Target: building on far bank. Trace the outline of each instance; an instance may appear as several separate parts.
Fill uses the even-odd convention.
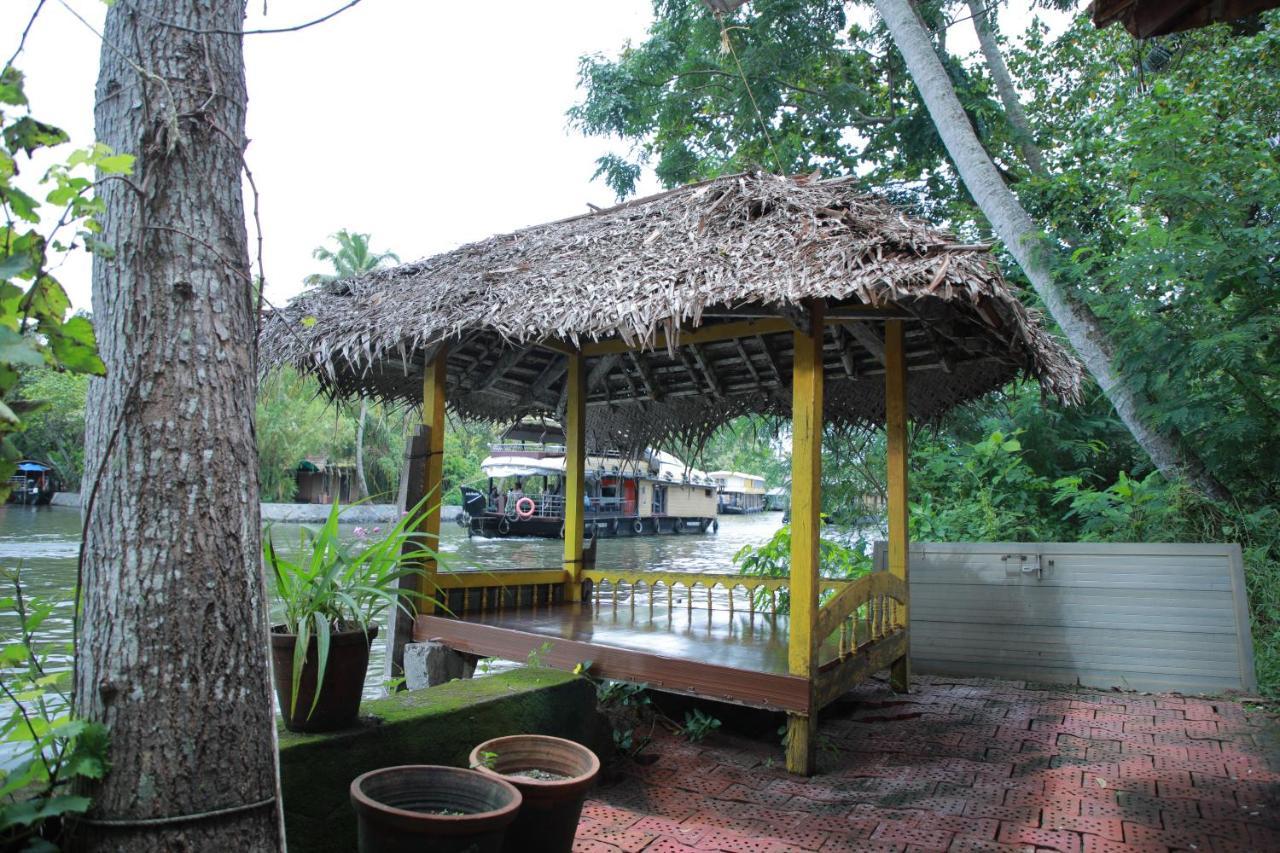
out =
[[[710,472],[710,476],[716,481],[719,491],[719,514],[740,514],[761,512],[764,508],[765,490],[765,482],[764,477],[752,474],[728,471]]]
[[[330,504],[336,499],[341,503],[348,503],[352,500],[354,475],[354,465],[350,463],[330,462],[326,457],[310,456],[299,463],[295,473],[297,482],[296,503]]]

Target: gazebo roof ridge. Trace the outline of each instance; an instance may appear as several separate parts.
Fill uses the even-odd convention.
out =
[[[906,319],[913,370],[936,368],[956,381],[915,381],[912,415],[926,418],[1022,375],[1036,377],[1046,394],[1068,403],[1079,398],[1081,366],[1039,323],[1004,280],[987,246],[963,242],[857,189],[852,178],[819,179],[750,173],[716,178],[603,209],[473,242],[448,252],[315,288],[269,318],[263,334],[263,365],[290,364],[315,374],[330,395],[420,400],[422,367],[443,344],[449,347],[449,404],[462,415],[499,420],[535,413],[555,414],[563,404],[562,353],[574,347],[595,358],[591,404],[612,409],[629,400],[643,400],[647,409],[677,406],[687,423],[691,406],[713,421],[752,411],[781,413],[776,387],[785,385],[788,347],[781,321],[802,322],[803,306],[816,298],[831,308],[826,371],[854,386],[880,369],[873,323],[858,322],[857,313]],[[877,423],[883,415],[869,397],[833,387],[833,422]],[[731,341],[687,332],[750,319],[773,318]]]

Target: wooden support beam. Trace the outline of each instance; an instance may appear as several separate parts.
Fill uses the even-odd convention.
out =
[[[734,338],[791,331],[793,327],[787,320],[780,318],[765,319],[730,322],[700,327],[696,329],[682,331],[675,337],[680,346],[717,341],[730,340]],[[599,355],[641,349],[661,349],[667,347],[667,336],[663,333],[658,333],[655,337],[652,347],[634,346],[621,339],[612,339],[583,345],[582,350],[585,355]]]
[[[493,368],[478,382],[474,384],[470,390],[474,392],[484,391],[490,387],[532,349],[530,345],[506,350],[500,354]]]
[[[589,372],[586,383],[586,394],[589,395],[602,384],[621,358],[621,354],[609,354],[599,359]]]
[[[903,322],[899,320],[886,321],[886,386],[887,479],[888,553],[888,571],[909,585],[908,556],[908,491],[906,366]],[[892,665],[891,686],[900,693],[909,691],[909,642],[902,656]],[[897,605],[900,623],[909,630],[909,603]]]
[[[783,383],[783,376],[777,361],[763,336],[755,336],[755,339],[760,346],[766,358],[768,364],[778,383]]]
[[[584,555],[583,538],[584,531],[585,453],[586,388],[585,357],[580,354],[569,356],[566,384],[567,398],[563,425],[566,439],[565,470],[564,550],[563,566],[569,577],[565,591],[566,601],[581,601],[581,581]]]
[[[632,351],[628,355],[640,376],[643,384],[649,397],[656,402],[660,402],[663,398],[662,392],[655,380],[652,369],[647,362],[643,354]]]
[[[426,437],[426,457],[424,461],[423,493],[426,497],[426,511],[417,529],[424,536],[422,545],[434,551],[439,549],[441,516],[444,448],[447,348],[442,345],[426,368],[424,378],[422,414],[423,430]],[[419,598],[418,613],[433,613],[435,608],[437,561],[428,559],[422,567],[424,573],[419,579]]]
[[[844,329],[856,340],[882,365],[886,364],[885,343],[876,332],[864,323],[851,323],[842,324]],[[899,321],[885,321],[889,322],[901,322]]]
[[[426,428],[420,425],[406,443],[402,476],[402,486],[404,499],[397,504],[403,510],[411,509],[420,503],[426,495],[424,485],[428,447]],[[413,614],[397,607],[393,608],[390,618],[390,652],[387,656],[384,673],[386,680],[391,683],[404,676],[404,647],[412,640]],[[413,604],[419,591],[419,577],[413,574],[404,574],[397,585],[409,602]],[[412,551],[418,548],[418,542],[407,542],[403,551]]]
[[[697,345],[689,345],[688,348],[705,379],[714,397],[718,400],[724,399],[724,391],[719,378],[715,373],[705,355]]]
[[[761,380],[759,373],[752,360],[742,343],[742,338],[736,338],[733,342],[739,356],[747,368],[754,381],[759,384]]]
[[[677,360],[683,368],[694,387],[700,393],[704,393],[702,378],[686,348],[681,347],[676,354]]]
[[[553,357],[541,374],[532,382],[524,396],[525,401],[534,401],[541,397],[560,376],[564,375],[568,368],[567,358]]]
[[[847,378],[852,379],[857,378],[856,360],[851,348],[853,343],[850,334],[841,325],[833,325],[832,330],[833,339],[836,345],[842,367]]]
[[[794,334],[792,426],[792,477],[790,594],[791,610],[789,619],[788,672],[809,679],[812,691],[818,664],[816,626],[818,616],[820,511],[821,507],[821,446],[823,427],[824,377],[822,359],[824,337],[822,303],[816,300],[809,305],[810,329]],[[817,715],[815,707],[809,715],[789,715],[787,739],[787,767],[792,772],[809,776],[814,770]]]

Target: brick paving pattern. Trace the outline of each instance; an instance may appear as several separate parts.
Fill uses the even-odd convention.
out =
[[[973,679],[917,678],[910,696],[898,696],[876,681],[854,690],[821,721],[818,775],[808,780],[788,775],[781,765],[781,746],[720,733],[696,746],[669,735],[655,735],[656,764],[626,766],[620,779],[597,788],[585,806],[574,850],[583,853],[725,851],[776,853],[783,851],[951,851],[955,853],[1193,851],[1204,853],[1280,851],[1280,784],[1277,721],[1231,701],[1028,686],[1020,682]]]

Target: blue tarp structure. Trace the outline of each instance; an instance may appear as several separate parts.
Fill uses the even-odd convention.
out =
[[[40,473],[52,470],[50,466],[41,463],[30,461],[22,461],[17,466],[17,470],[23,472]]]

